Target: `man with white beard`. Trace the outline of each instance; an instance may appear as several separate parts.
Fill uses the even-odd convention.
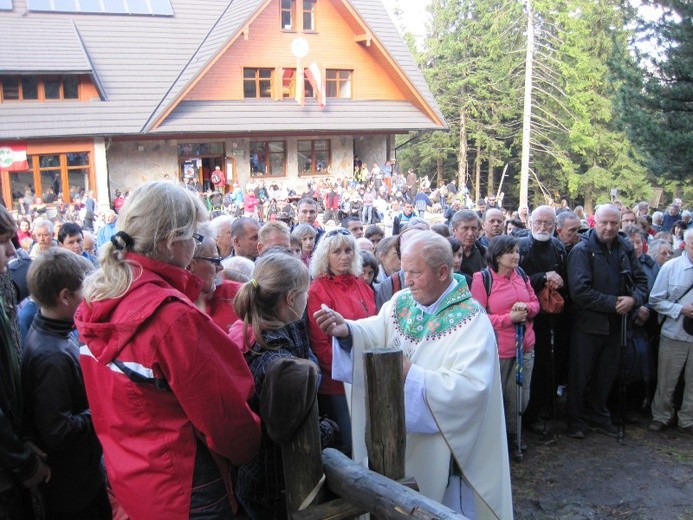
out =
[[[566,269],[567,253],[561,241],[553,236],[556,222],[555,210],[548,206],[539,206],[531,213],[531,235],[520,238],[520,266],[529,277],[532,286],[537,296],[545,286],[555,288],[566,298]],[[535,350],[535,362],[530,391],[530,399],[527,410],[523,414],[523,424],[532,431],[545,433],[545,421],[540,422],[540,418],[548,414],[555,395],[558,378],[557,370],[561,364],[559,358],[563,358],[567,351],[567,345],[557,345],[554,338],[554,355],[552,360],[551,336],[556,327],[557,315],[541,311],[534,321],[534,329],[536,337]]]

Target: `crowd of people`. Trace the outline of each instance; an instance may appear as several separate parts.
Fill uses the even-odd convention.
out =
[[[362,167],[353,181],[326,181],[298,195],[253,180],[235,199],[219,194],[219,206],[186,184],[158,181],[139,186],[109,210],[78,208],[50,219],[0,208],[0,245],[2,345],[0,518],[230,518],[240,510],[253,519],[286,518],[281,447],[317,399],[321,442],[365,463],[365,385],[361,355],[371,348],[401,349],[407,439],[404,470],[417,480],[421,493],[472,518],[512,518],[509,455],[526,449],[521,430],[548,434],[550,419],[565,419],[565,435],[578,440],[592,433],[620,436],[630,415],[651,413],[651,431],[675,428],[684,436],[693,432],[693,221],[677,199],[663,212],[652,212],[645,202],[629,208],[614,200],[588,215],[581,207],[544,206],[507,211],[493,195],[474,204],[452,184],[431,191],[429,180],[402,176],[388,164]]]

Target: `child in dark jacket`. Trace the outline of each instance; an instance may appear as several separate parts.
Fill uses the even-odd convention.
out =
[[[28,334],[22,357],[22,374],[25,408],[24,413],[29,435],[47,455],[47,461],[52,471],[51,479],[41,487],[49,519],[111,519],[111,513],[101,461],[102,451],[93,428],[79,361],[79,345],[74,332],[73,316],[82,299],[81,288],[83,278],[94,268],[88,260],[65,249],[53,248],[34,259],[28,272],[27,279],[29,290],[39,307]]]

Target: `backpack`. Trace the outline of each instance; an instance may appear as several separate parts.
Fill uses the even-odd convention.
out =
[[[391,275],[393,287],[393,294],[401,290],[401,281],[399,276],[399,272],[396,272],[392,275]]]
[[[492,276],[490,271],[488,267],[481,270],[482,280],[486,291],[487,297],[491,295],[492,281]],[[516,269],[516,272],[521,275],[524,281],[527,282],[529,279],[527,275],[522,268],[518,266]]]

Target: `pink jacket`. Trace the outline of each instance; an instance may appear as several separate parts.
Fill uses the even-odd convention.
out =
[[[540,309],[540,304],[531,286],[529,278],[525,281],[517,271],[513,271],[509,277],[501,276],[489,267],[492,278],[491,293],[488,297],[481,272],[474,273],[471,290],[473,296],[481,305],[485,307],[497,337],[499,358],[506,359],[515,357],[515,326],[510,317],[510,311],[515,302],[525,302],[528,307],[528,319],[526,323],[524,338],[525,353],[531,351],[535,343],[535,337],[532,320],[538,313]]]

